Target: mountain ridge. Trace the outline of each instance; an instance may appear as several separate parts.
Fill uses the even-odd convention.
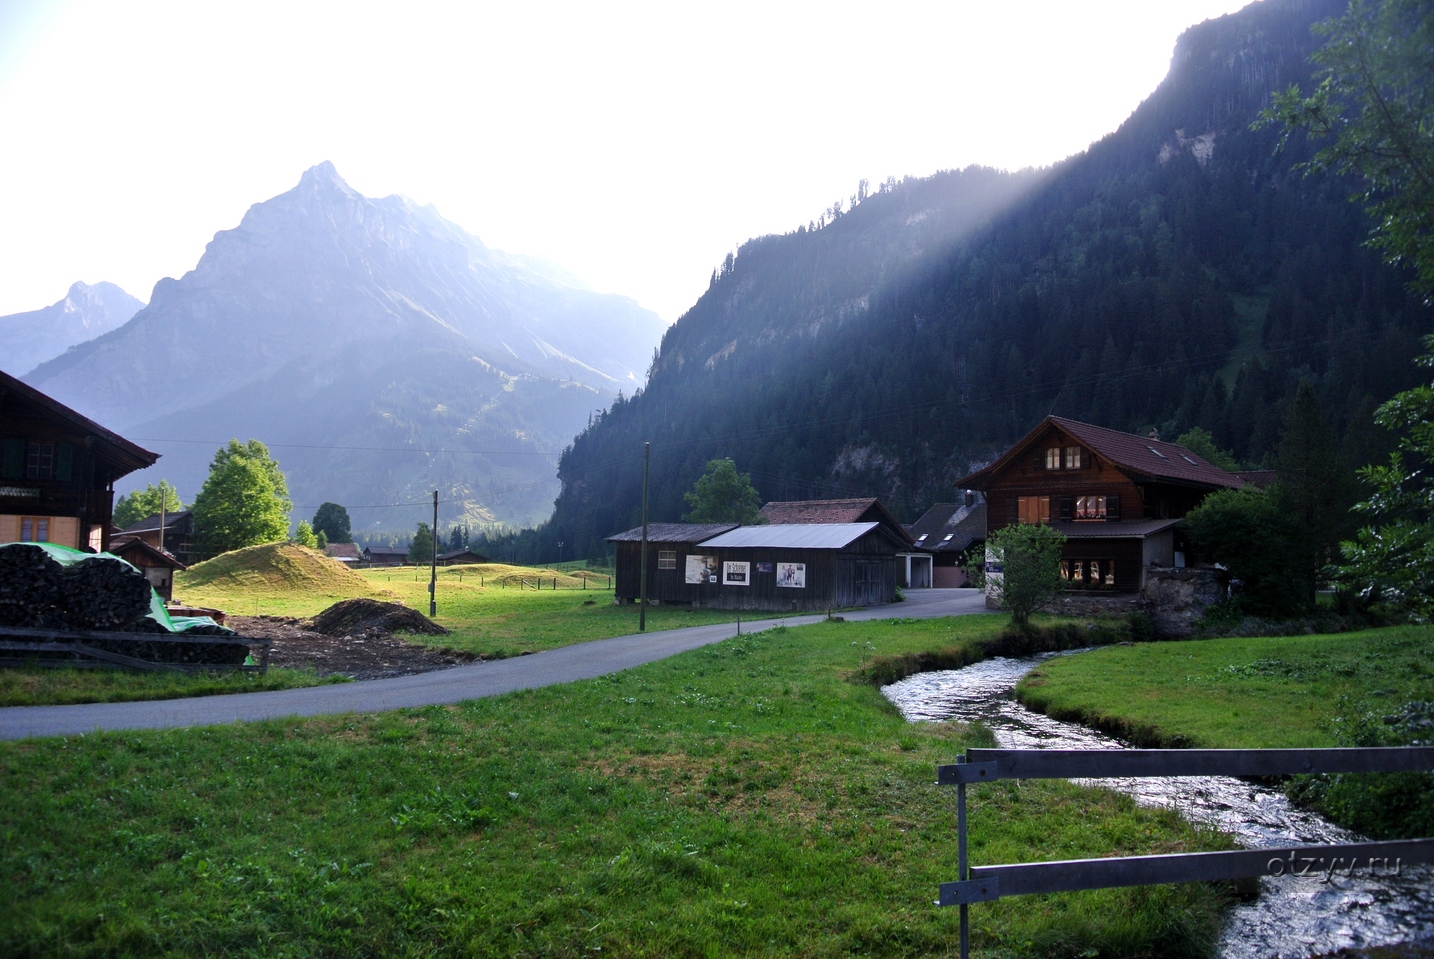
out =
[[[62,299],[44,308],[0,317],[0,356],[5,357],[5,370],[17,376],[26,374],[39,364],[59,356],[69,349],[121,326],[146,305],[113,283],[103,281],[92,285],[81,281],[72,284]]]

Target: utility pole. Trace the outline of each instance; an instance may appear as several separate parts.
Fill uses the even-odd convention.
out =
[[[648,513],[648,490],[650,451],[650,442],[644,442],[644,471],[642,501],[642,534],[640,554],[640,607],[639,632],[645,632],[645,617],[647,602]]]
[[[436,560],[438,548],[437,530],[438,510],[438,490],[433,491],[433,513],[431,573],[429,588],[430,596],[430,617],[436,616]]]
[[[161,480],[160,492],[161,496],[161,507],[158,538],[158,547],[161,552],[164,552],[165,530],[167,518],[167,498],[163,480]]]

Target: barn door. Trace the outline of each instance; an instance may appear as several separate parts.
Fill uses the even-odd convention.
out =
[[[883,602],[883,572],[884,564],[879,561],[857,560],[854,568],[855,604],[860,605],[873,605]]]

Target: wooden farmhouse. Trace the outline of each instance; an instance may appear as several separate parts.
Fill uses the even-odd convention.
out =
[[[44,541],[75,548],[102,552],[109,547],[115,482],[126,475],[154,464],[160,455],[141,448],[4,372],[0,372],[0,542]]]
[[[716,608],[782,610],[816,610],[893,602],[899,584],[898,553],[910,548],[910,538],[878,522],[704,526],[689,524],[649,524],[648,599]],[[616,592],[619,602],[635,601],[639,594],[641,527],[610,537],[617,550]]]
[[[1142,589],[1149,567],[1185,567],[1191,558],[1181,519],[1214,490],[1246,486],[1245,478],[1215,466],[1184,447],[1158,439],[1158,434],[1142,437],[1051,415],[988,467],[957,481],[957,485],[986,494],[988,533],[1014,523],[1049,523],[1068,537],[1062,553],[1062,571],[1070,588],[1133,592]]]
[[[968,586],[967,575],[961,564],[973,552],[978,554],[975,562],[981,563],[980,552],[985,542],[987,522],[986,503],[976,491],[968,490],[960,502],[934,505],[915,522],[907,527],[917,549],[929,551],[932,557],[932,575],[930,585],[936,588],[955,588]]]
[[[771,525],[842,524],[876,522],[892,535],[905,541],[905,547],[897,552],[898,585],[904,588],[926,588],[935,585],[933,575],[933,554],[914,542],[909,530],[894,517],[877,498],[847,498],[838,499],[768,502],[760,511],[763,518]]]
[[[488,558],[469,549],[463,549],[438,554],[436,558],[437,564],[441,566],[485,564],[491,561]]]
[[[371,546],[363,548],[363,562],[375,566],[401,566],[406,563],[409,551],[408,547],[390,546]]]

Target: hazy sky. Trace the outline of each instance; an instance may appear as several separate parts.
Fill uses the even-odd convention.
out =
[[[750,236],[793,229],[855,191],[856,184],[980,163],[1007,168],[1049,164],[1113,130],[1164,77],[1177,35],[1191,24],[1239,9],[1239,0],[950,0],[946,2],[496,3],[229,2],[118,0],[0,0],[0,180],[6,190],[0,229],[0,315],[39,307],[59,299],[73,280],[110,280],[146,301],[156,279],[191,270],[214,232],[236,226],[248,206],[292,187],[304,169],[327,158],[357,190],[371,196],[399,193],[430,203],[492,247],[554,259],[600,290],[625,293],[672,321],[691,305],[724,255]]]

